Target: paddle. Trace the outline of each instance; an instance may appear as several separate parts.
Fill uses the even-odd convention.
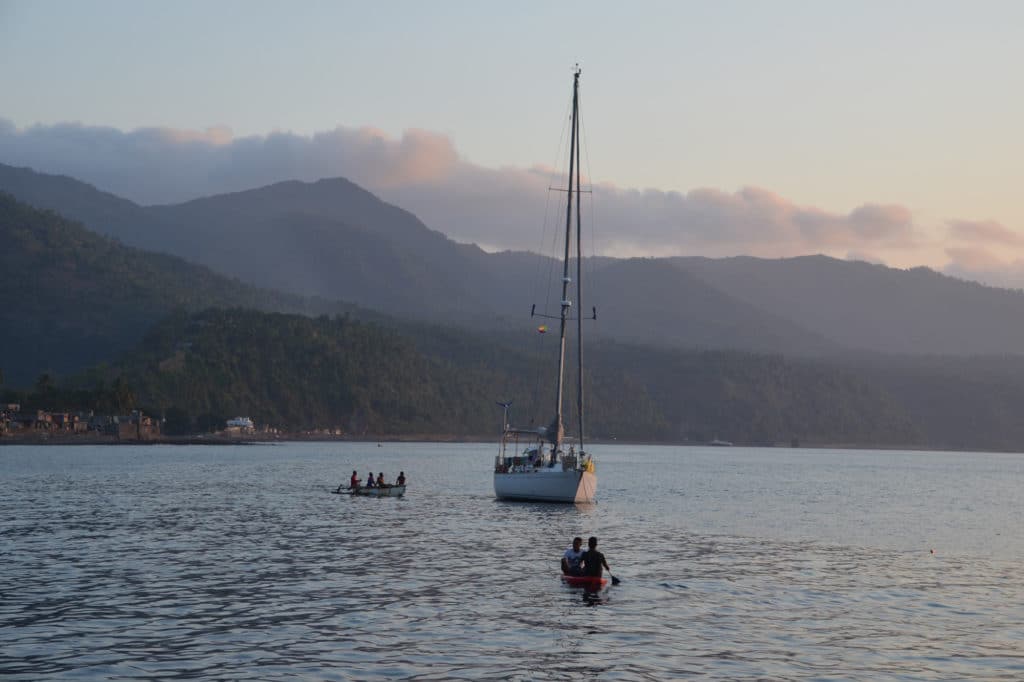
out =
[[[610,570],[609,569],[608,573],[611,578],[612,582],[612,585],[618,585],[622,582],[621,581],[620,579],[611,574]]]

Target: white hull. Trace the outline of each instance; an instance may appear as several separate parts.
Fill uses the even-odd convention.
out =
[[[499,499],[529,501],[572,503],[585,503],[595,501],[597,482],[595,474],[583,470],[554,471],[543,469],[512,473],[494,473],[494,492]]]
[[[377,487],[359,487],[351,489],[351,494],[358,496],[387,497],[402,497],[406,489],[404,485],[394,485],[381,488]]]

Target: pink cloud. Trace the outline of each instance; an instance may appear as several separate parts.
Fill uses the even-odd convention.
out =
[[[950,261],[941,269],[945,274],[994,286],[1010,288],[1024,288],[1024,259],[1018,258],[1005,259],[997,256],[988,249],[976,246],[974,247],[951,247],[944,250]]]
[[[548,190],[566,185],[563,177],[547,166],[487,168],[462,160],[449,136],[415,128],[395,137],[373,128],[336,128],[306,136],[284,131],[237,138],[225,126],[196,131],[155,128],[128,131],[71,124],[19,128],[0,118],[0,162],[33,167],[39,171],[68,174],[140,203],[170,203],[221,192],[238,191],[289,179],[312,181],[326,177],[345,177],[418,215],[425,223],[459,241],[479,243],[493,249],[551,250],[548,244],[564,219],[564,194]],[[918,225],[907,206],[867,202],[844,213],[803,205],[762,187],[747,186],[733,192],[701,187],[684,192],[619,187],[611,183],[585,181],[593,193],[584,196],[584,225],[591,253],[621,256],[703,255],[712,257],[740,255],[779,257],[818,253],[880,261],[929,262],[948,245],[949,266],[961,272],[994,272],[1001,266],[988,250],[1024,246],[1024,236],[994,221],[949,221],[950,244],[941,244],[934,234]]]
[[[983,248],[952,247],[946,249],[946,253],[949,257],[951,264],[965,270],[981,271],[992,270],[1005,265],[1004,261],[996,257],[987,250]]]
[[[234,139],[233,131],[225,126],[215,126],[202,131],[181,130],[165,128],[145,129],[173,143],[205,143],[217,146],[229,145]]]
[[[960,220],[953,220],[948,223],[951,236],[958,239],[984,242],[1015,246],[1024,246],[1024,235],[993,220],[976,221]]]

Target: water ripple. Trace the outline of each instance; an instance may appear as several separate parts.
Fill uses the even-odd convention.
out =
[[[304,446],[265,449],[46,449],[40,463],[40,449],[2,448],[4,494],[0,527],[0,674],[6,679],[263,679],[566,680],[587,677],[608,680],[657,680],[701,676],[717,679],[1011,680],[1024,678],[1024,585],[1012,560],[894,548],[902,536],[881,547],[696,531],[687,515],[665,512],[677,503],[674,493],[633,502],[628,482],[611,474],[606,498],[588,507],[497,503],[490,495],[480,446],[404,446],[361,459],[362,446]],[[568,537],[597,533],[622,584],[592,595],[557,580],[558,557]],[[328,494],[336,479],[354,466],[376,470],[380,461],[415,476],[405,499],[363,499]],[[451,486],[459,471],[472,471],[465,486]],[[666,466],[662,475],[687,476],[693,472]],[[726,508],[731,499],[717,497],[709,507]]]

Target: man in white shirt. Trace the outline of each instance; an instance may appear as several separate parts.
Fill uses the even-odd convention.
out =
[[[561,561],[562,572],[566,575],[577,576],[582,575],[581,560],[584,553],[582,549],[582,537],[575,537],[572,542],[572,546],[566,550]]]

